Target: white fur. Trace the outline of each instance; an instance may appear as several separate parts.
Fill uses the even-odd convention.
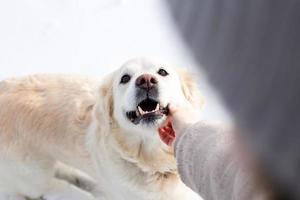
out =
[[[160,140],[157,133],[158,126],[165,118],[160,119],[153,125],[135,125],[126,118],[124,112],[136,109],[135,98],[135,79],[142,74],[150,74],[158,78],[159,96],[159,101],[164,106],[171,102],[179,104],[189,100],[183,90],[182,80],[179,75],[174,69],[142,59],[136,59],[128,62],[118,70],[100,82],[81,77],[70,77],[41,75],[9,80],[0,83],[0,200],[22,200],[26,197],[35,198],[42,196],[48,200],[90,200],[94,199],[109,200],[200,200],[199,196],[186,187],[180,180],[177,173],[175,160],[171,149]],[[82,171],[94,179],[98,191],[92,195],[66,182],[55,177],[55,168],[59,162]],[[119,84],[121,76],[125,73],[131,74],[131,81],[125,85]],[[163,67],[169,72],[169,76],[163,77],[157,74],[159,67]],[[112,108],[112,117],[109,114]]]

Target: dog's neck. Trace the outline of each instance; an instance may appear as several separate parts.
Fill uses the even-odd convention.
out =
[[[153,174],[160,173],[158,174],[176,173],[176,164],[172,149],[161,142],[159,138],[158,133],[153,133],[152,137],[142,137],[142,134],[130,133],[123,131],[115,124],[111,133],[112,135],[112,142],[116,144],[113,145],[121,158],[127,161],[135,164],[141,171],[146,172]]]

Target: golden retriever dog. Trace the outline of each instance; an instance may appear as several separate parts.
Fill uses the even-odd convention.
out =
[[[172,148],[161,141],[157,130],[168,114],[168,103],[178,104],[190,101],[197,108],[201,102],[196,85],[188,75],[172,68],[144,59],[133,59],[124,64],[121,68],[101,79],[93,79],[89,77],[53,75],[34,75],[21,78],[13,78],[0,82],[0,200],[22,200],[41,197],[47,200],[90,200],[94,199],[105,200],[200,200],[199,196],[183,184],[179,177]],[[97,194],[89,193],[55,176],[59,163],[74,168],[92,178],[96,184]]]

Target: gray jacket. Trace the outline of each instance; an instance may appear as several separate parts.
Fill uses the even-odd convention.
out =
[[[246,154],[241,147],[238,147],[232,133],[227,129],[215,124],[208,124],[204,122],[198,122],[185,130],[184,133],[179,134],[174,146],[177,160],[179,173],[184,183],[200,195],[206,200],[242,200],[265,199],[262,188],[262,186],[255,182],[251,167],[249,167],[247,159],[244,157]]]

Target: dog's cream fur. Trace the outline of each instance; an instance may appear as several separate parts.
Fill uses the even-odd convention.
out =
[[[179,72],[169,67],[169,77],[161,77],[156,73],[160,66],[143,59],[129,61],[118,70],[100,80],[77,76],[45,75],[35,75],[22,78],[10,79],[0,82],[0,200],[23,200],[27,197],[34,198],[42,196],[48,200],[84,200],[88,199],[119,200],[197,200],[201,198],[193,192],[180,181],[176,168],[176,164],[172,150],[160,140],[157,131],[158,126],[165,118],[158,120],[156,124],[149,126],[132,124],[125,116],[124,112],[129,109],[135,109],[134,100],[134,81],[139,75],[147,73],[157,77],[159,83],[160,103],[165,106],[171,102],[179,104],[189,100],[197,107],[200,102],[195,84],[186,73]],[[62,162],[87,174],[95,180],[99,191],[96,197],[54,176],[56,167],[58,162]],[[133,80],[126,85],[119,85],[120,77],[125,73],[131,73]]]

